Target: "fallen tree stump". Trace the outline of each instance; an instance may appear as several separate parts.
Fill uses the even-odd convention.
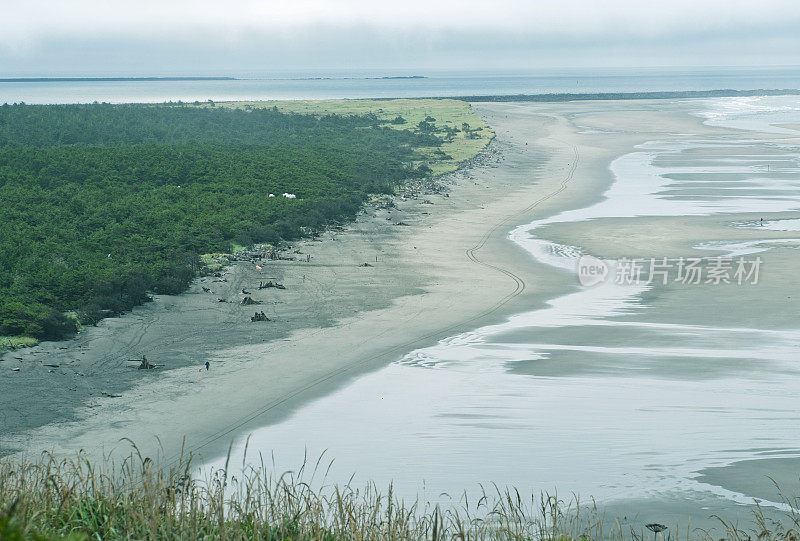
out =
[[[136,368],[140,370],[147,369],[154,369],[158,366],[149,362],[147,358],[143,355],[141,359],[128,359],[128,362],[136,362],[140,364]]]

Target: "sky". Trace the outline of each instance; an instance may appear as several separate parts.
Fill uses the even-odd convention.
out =
[[[337,1],[307,0],[254,1],[244,0],[139,0],[135,2],[108,0],[0,0],[0,76],[97,75],[222,75],[363,70],[405,74],[435,70],[543,70],[565,68],[692,66],[761,66],[800,65],[800,3],[796,0],[658,0],[557,0],[475,0]]]

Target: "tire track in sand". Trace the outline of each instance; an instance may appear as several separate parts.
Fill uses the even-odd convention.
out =
[[[535,201],[523,210],[502,220],[486,232],[478,243],[472,248],[465,250],[466,257],[474,263],[494,270],[507,276],[515,282],[515,289],[489,310],[462,323],[477,319],[494,312],[512,299],[523,292],[526,286],[525,281],[509,270],[497,265],[483,261],[476,256],[476,252],[480,251],[491,236],[500,228],[505,226],[521,215],[527,214],[541,204],[564,191],[574,176],[579,160],[578,146],[572,145],[574,156],[572,162],[568,164],[569,169],[556,190]]]

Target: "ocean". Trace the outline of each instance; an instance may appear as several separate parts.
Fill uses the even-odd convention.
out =
[[[116,103],[182,101],[275,100],[361,98],[421,97],[568,93],[639,92],[732,89],[740,90],[763,89],[800,89],[800,67],[753,67],[749,68],[667,68],[590,70],[586,69],[540,71],[541,72],[445,71],[383,72],[377,71],[272,73],[223,73],[218,75],[238,78],[234,80],[151,81],[96,81],[0,82],[0,103],[54,104],[104,102]],[[0,78],[31,77],[38,74],[16,74],[0,73]],[[88,77],[103,77],[109,74],[81,74]],[[123,74],[127,76],[145,76],[149,74]]]

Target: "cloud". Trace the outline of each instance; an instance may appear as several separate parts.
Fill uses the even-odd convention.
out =
[[[772,64],[799,61],[800,4],[795,1],[675,0],[668,2],[609,0],[603,2],[579,0],[541,1],[495,0],[407,0],[402,2],[295,0],[270,1],[148,0],[129,2],[90,0],[54,1],[30,0],[5,7],[0,24],[0,70],[49,69],[58,64],[72,68],[93,66],[100,70],[122,65],[145,65],[156,58],[165,69],[195,55],[205,58],[206,68],[217,69],[264,59],[263,68],[331,65],[344,66],[385,62],[409,66],[466,62],[465,54],[477,55],[491,64],[492,54],[503,55],[502,61],[515,62],[545,56],[574,66],[612,57],[632,62],[658,58],[660,63],[690,60],[737,63],[743,54]]]

